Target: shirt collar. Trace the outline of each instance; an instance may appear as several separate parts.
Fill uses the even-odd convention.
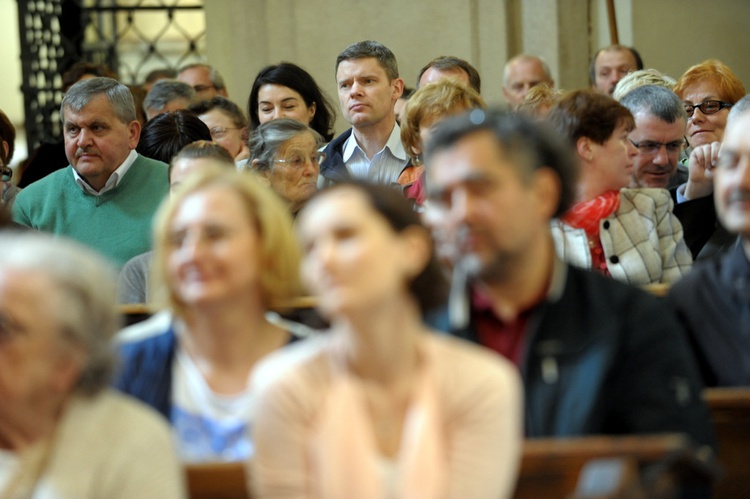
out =
[[[478,295],[465,285],[466,276],[456,276],[455,267],[451,287],[451,294],[448,307],[449,321],[452,328],[461,329],[469,325],[472,306],[482,310],[488,310],[492,308],[488,298]],[[543,302],[552,303],[556,302],[563,296],[567,274],[567,265],[555,254],[553,258],[553,265],[549,285]],[[473,302],[473,298],[480,298],[477,302]],[[458,291],[463,288],[463,292]]]
[[[358,150],[363,154],[364,153],[359,146],[357,142],[355,136],[353,129],[349,136],[346,140],[343,146],[342,153],[342,158],[344,163],[348,162],[354,153]]]
[[[396,123],[387,142],[385,147],[388,148],[393,156],[401,160],[407,160],[408,156],[403,146],[401,139],[401,131],[400,126]]]
[[[72,169],[75,181],[83,191],[95,196],[99,196],[117,187],[120,181],[128,171],[139,155],[135,150],[131,150],[129,154],[124,161],[110,176],[102,189],[98,192],[89,185],[78,173],[74,168]]]
[[[403,146],[401,139],[401,130],[399,124],[394,122],[394,126],[384,147],[383,150],[388,149],[392,155],[400,160],[407,160],[408,156]],[[356,151],[360,151],[362,155],[365,155],[364,151],[360,148],[355,136],[354,129],[351,133],[343,145],[342,154],[343,160],[346,164]]]

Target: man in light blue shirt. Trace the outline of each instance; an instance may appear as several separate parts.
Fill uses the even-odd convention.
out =
[[[320,168],[321,180],[323,185],[353,178],[357,178],[379,183],[390,184],[396,183],[400,174],[408,164],[408,156],[400,140],[400,129],[395,119],[394,104],[403,92],[404,82],[398,75],[398,69],[395,56],[388,48],[378,42],[362,41],[349,46],[337,57],[336,74],[338,94],[342,115],[353,127],[334,139],[325,149],[326,157]]]

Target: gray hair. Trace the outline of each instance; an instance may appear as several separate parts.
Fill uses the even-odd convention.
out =
[[[613,93],[613,98],[620,102],[624,96],[631,91],[641,86],[650,85],[655,85],[664,87],[670,90],[674,88],[677,80],[655,69],[642,69],[626,74],[617,84]]]
[[[248,144],[250,150],[250,154],[247,165],[256,171],[270,170],[282,145],[300,133],[308,132],[313,136],[318,146],[323,144],[324,140],[320,134],[308,126],[295,120],[287,118],[282,118],[264,123],[254,130]]]
[[[66,107],[76,113],[81,111],[91,100],[100,95],[105,95],[116,117],[124,124],[128,124],[137,119],[133,96],[129,88],[114,79],[106,77],[95,77],[77,82],[67,91],[62,101],[60,111],[61,119],[64,123]]]
[[[750,94],[747,94],[735,103],[734,103],[729,112],[727,116],[727,124],[734,120],[741,114],[750,109]]]
[[[161,79],[155,82],[146,96],[143,107],[147,110],[160,111],[166,107],[168,103],[179,98],[183,98],[191,102],[195,96],[195,90],[189,84],[176,80]]]
[[[379,42],[368,40],[355,43],[350,45],[339,54],[336,61],[336,73],[341,62],[351,60],[367,58],[375,58],[386,73],[389,81],[399,77],[399,73],[396,58],[392,51]]]
[[[207,64],[203,63],[192,63],[181,67],[178,71],[178,75],[187,70],[201,67],[205,68],[209,70],[209,78],[217,90],[225,89],[225,83],[223,78],[221,74],[213,67]]]
[[[74,390],[87,395],[94,395],[109,385],[114,359],[110,341],[122,323],[115,304],[116,288],[114,270],[98,253],[75,242],[46,234],[30,233],[0,233],[0,246],[4,255],[0,262],[0,269],[10,269],[43,274],[53,282],[47,300],[48,312],[53,315],[60,327],[61,335],[64,340],[85,349],[87,358]]]
[[[548,81],[552,81],[551,71],[548,65],[544,59],[537,56],[525,54],[521,54],[512,58],[505,64],[503,72],[503,80],[504,86],[507,86],[510,75],[510,68],[513,63],[522,61],[527,62],[536,61],[540,63]]]
[[[641,111],[650,114],[667,123],[673,123],[678,120],[687,121],[687,115],[683,103],[676,94],[669,89],[662,86],[652,85],[644,85],[636,88],[627,93],[620,101],[622,105],[629,109],[634,116]]]

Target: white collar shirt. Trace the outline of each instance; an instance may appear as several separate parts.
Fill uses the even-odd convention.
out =
[[[400,174],[408,163],[408,158],[401,141],[401,133],[399,125],[396,123],[384,147],[373,156],[372,160],[368,159],[364,151],[359,145],[353,131],[343,145],[342,157],[349,172],[353,177],[370,181],[376,183],[388,184],[396,183]]]
[[[73,174],[76,182],[81,189],[85,192],[95,196],[99,196],[115,188],[128,171],[139,155],[135,150],[131,150],[129,154],[124,161],[110,176],[102,189],[98,192],[93,188],[79,175],[77,171],[73,168]]]

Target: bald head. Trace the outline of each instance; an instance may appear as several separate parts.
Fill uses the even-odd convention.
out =
[[[504,75],[503,94],[510,108],[514,111],[522,101],[531,88],[542,83],[547,83],[550,87],[554,87],[554,82],[551,76],[549,68],[545,62],[537,56],[525,55],[519,55],[509,60],[504,67]]]

